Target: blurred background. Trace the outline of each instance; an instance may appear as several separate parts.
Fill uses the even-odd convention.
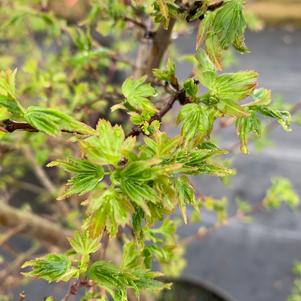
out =
[[[184,271],[184,276],[188,278],[211,283],[228,293],[236,301],[281,301],[286,300],[293,286],[294,276],[292,272],[295,263],[301,259],[301,212],[282,207],[280,210],[256,214],[252,223],[248,224],[235,221],[200,240],[195,241],[187,247],[187,267]],[[248,8],[265,24],[260,31],[253,32],[249,31],[246,36],[246,42],[251,52],[242,57],[234,53],[229,56],[229,66],[226,71],[253,69],[259,71],[261,86],[272,90],[274,100],[280,102],[284,101],[296,106],[301,102],[301,0],[263,0],[261,1],[248,1]],[[253,145],[248,156],[240,155],[238,150],[233,164],[238,174],[232,178],[228,186],[224,186],[218,179],[206,177],[195,177],[193,181],[198,191],[216,198],[227,196],[231,206],[238,197],[253,204],[258,203],[264,196],[273,176],[282,176],[291,180],[300,196],[301,194],[301,134],[299,125],[293,125],[293,131],[288,133],[276,128],[271,131],[269,140],[259,141]],[[72,20],[81,18],[87,7],[87,1],[66,0],[57,2],[53,0],[51,5],[57,15]],[[40,281],[34,281],[24,288],[30,292],[30,300],[37,301],[52,292],[53,286]],[[176,42],[176,50],[183,55],[194,52],[195,34],[180,36]],[[237,140],[233,135],[233,128],[225,130],[220,142],[226,149],[236,145]],[[14,250],[27,251],[29,242],[20,237],[14,237],[10,242]],[[183,61],[178,63],[177,70],[180,79],[185,79],[190,72],[190,65]],[[196,224],[180,228],[180,235],[186,236],[196,232],[200,225]],[[14,193],[10,201],[11,204],[18,205],[20,198],[24,198],[27,192],[20,190]],[[215,222],[209,214],[203,216],[204,223],[209,226]],[[172,135],[178,132],[178,129],[167,126],[167,131]],[[10,258],[10,251],[3,248],[2,253],[6,258]],[[56,288],[58,296],[62,294],[60,285]],[[22,288],[14,291],[16,297]],[[262,144],[270,146],[262,149]]]

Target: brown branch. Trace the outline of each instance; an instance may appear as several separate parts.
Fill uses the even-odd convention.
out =
[[[133,19],[129,17],[124,17],[124,19],[123,17],[124,21],[131,23],[147,32],[148,31],[148,27],[146,26],[147,25],[137,20]]]
[[[0,200],[0,225],[5,227],[14,228],[21,224],[25,227],[21,229],[20,233],[25,233],[33,238],[38,240],[58,247],[62,249],[66,249],[70,246],[66,238],[71,236],[71,232],[50,221],[35,214],[17,209],[6,204]]]
[[[201,1],[195,1],[193,4],[187,7],[187,6],[182,7],[182,12],[187,12],[186,20],[188,23],[195,20],[195,16],[198,11],[198,9],[202,7],[203,6],[203,2]],[[206,12],[209,11],[214,11],[219,8],[224,4],[224,1],[219,1],[208,5],[205,9],[205,12],[198,17],[198,18],[201,22],[205,17]]]
[[[172,95],[168,102],[161,108],[159,112],[152,117],[148,122],[150,124],[154,121],[156,120],[161,121],[164,116],[171,110],[174,104],[178,99],[181,104],[189,103],[187,102],[189,102],[188,98],[187,98],[184,90],[179,90],[175,93],[177,94]],[[126,137],[135,136],[139,136],[142,132],[142,126],[136,126],[132,128],[132,129],[126,136]]]
[[[3,126],[3,129],[8,132],[11,133],[18,130],[21,130],[29,132],[39,132],[39,130],[27,123],[21,122],[17,122],[9,119],[2,122]],[[64,129],[62,129],[61,132],[67,133],[78,134],[83,134],[77,131],[72,131]]]
[[[158,30],[154,33],[154,37],[152,40],[148,40],[140,45],[138,51],[135,76],[137,78],[146,75],[150,80],[152,77],[152,70],[159,67],[162,60],[163,56],[169,45],[173,28],[175,24],[175,19],[170,19],[169,25],[167,29],[161,24]]]

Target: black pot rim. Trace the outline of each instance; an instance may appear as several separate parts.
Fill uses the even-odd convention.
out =
[[[218,288],[213,284],[210,282],[199,279],[195,278],[197,277],[185,276],[179,278],[165,277],[163,278],[164,282],[180,283],[194,286],[199,287],[200,287],[209,291],[218,297],[223,299],[226,301],[237,301],[222,289]]]

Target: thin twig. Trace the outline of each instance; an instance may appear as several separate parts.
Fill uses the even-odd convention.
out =
[[[21,149],[22,153],[25,155],[26,159],[31,165],[38,179],[44,187],[48,190],[51,195],[55,195],[56,191],[56,187],[55,186],[50,179],[46,173],[43,169],[38,163],[35,158],[35,155],[30,148],[31,147],[25,146],[24,145]]]

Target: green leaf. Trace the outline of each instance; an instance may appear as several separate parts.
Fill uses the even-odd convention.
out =
[[[122,267],[124,269],[131,269],[140,268],[144,269],[144,256],[142,256],[141,250],[136,248],[135,244],[133,241],[125,244],[123,248]]]
[[[204,50],[200,50],[196,52],[197,66],[196,74],[197,78],[205,87],[210,88],[215,81],[217,74],[216,69],[214,65],[211,61],[207,54],[206,54]]]
[[[121,126],[112,126],[109,121],[101,119],[98,123],[96,130],[96,135],[95,135],[84,140],[80,141],[81,147],[83,151],[87,156],[90,161],[99,164],[108,164],[117,165],[121,158],[126,157],[128,153],[134,148],[136,139],[134,137],[130,137],[125,140],[125,135]]]
[[[143,111],[147,111],[153,113],[154,113],[158,110],[155,107],[148,98],[154,96],[156,93],[155,89],[148,83],[145,83],[146,79],[145,75],[144,77],[141,78],[136,80],[131,78],[129,78],[125,80],[122,86],[122,92],[126,99],[126,104],[129,104],[132,109],[133,107],[133,110]]]
[[[235,102],[234,101],[226,100],[224,101],[219,101],[217,104],[217,109],[224,114],[225,114],[236,117],[247,116],[249,116],[249,113],[241,106]]]
[[[31,277],[38,277],[46,280],[50,282],[56,281],[62,281],[60,280],[67,281],[71,279],[74,275],[71,274],[69,279],[67,279],[64,277],[68,272],[71,268],[71,262],[66,255],[59,254],[48,254],[46,256],[25,262],[21,268],[31,267],[33,269],[29,272],[24,272],[23,275]]]
[[[208,114],[208,110],[197,104],[192,103],[187,105],[183,106],[179,113],[177,122],[182,122],[182,127],[181,132],[185,139],[189,142],[193,141],[194,143],[198,143],[203,138],[207,135],[211,127],[211,125]]]
[[[213,22],[213,26],[212,30],[217,36],[222,49],[226,49],[232,44],[243,36],[244,32],[246,28],[246,23],[245,18],[243,14],[243,0],[230,0],[225,2],[223,6],[216,11],[215,17]]]
[[[118,226],[125,226],[130,220],[130,215],[133,210],[132,206],[125,196],[120,193],[116,191],[113,188],[104,192],[99,195],[95,195],[89,200],[90,206],[88,210],[89,215],[85,223],[85,228],[88,230],[91,237],[99,237],[105,228],[112,237],[116,235],[118,231]]]
[[[183,176],[184,177],[175,178],[174,183],[177,196],[178,204],[179,207],[185,224],[187,224],[186,206],[190,204],[196,207],[196,203],[193,186],[190,184],[188,178]]]
[[[172,59],[169,58],[167,62],[166,69],[153,69],[153,73],[155,78],[158,80],[166,81],[171,82],[173,83],[175,79],[176,66]]]
[[[248,50],[244,41],[244,34],[246,27],[246,23],[243,11],[243,0],[229,0],[224,2],[222,6],[213,12],[207,12],[204,20],[200,24],[197,36],[196,48],[199,48],[205,39],[206,51],[207,53],[217,69],[221,70],[222,66],[221,65],[222,51],[228,49],[232,44],[239,52],[245,52]]]
[[[68,184],[69,188],[59,199],[65,198],[75,194],[79,194],[81,195],[90,191],[94,189],[103,178],[104,176],[104,169],[100,166],[95,165],[90,162],[86,160],[76,159],[71,158],[65,161],[61,160],[52,162],[47,165],[51,167],[54,166],[61,166],[65,171],[76,174],[75,176],[68,180]]]
[[[182,137],[178,136],[171,138],[169,138],[167,134],[164,132],[159,131],[154,134],[152,138],[148,137],[144,137],[145,146],[143,150],[144,154],[150,159],[155,158],[160,159],[169,158],[171,154],[173,154],[177,147],[181,144],[182,140]]]
[[[86,255],[93,253],[94,253],[99,249],[100,245],[99,239],[93,239],[88,236],[87,233],[81,232],[76,232],[73,237],[69,240],[70,244],[77,254]]]
[[[225,167],[216,163],[212,163],[210,160],[213,156],[226,154],[229,153],[225,150],[219,149],[193,149],[191,150],[183,150],[177,153],[175,157],[176,162],[183,164],[181,171],[184,173],[194,175],[205,174],[222,177],[235,174],[235,170],[226,168]]]
[[[114,177],[116,178],[120,185],[122,192],[126,194],[130,199],[130,200],[143,209],[146,214],[150,216],[150,211],[147,202],[158,203],[160,199],[156,190],[152,187],[151,182],[155,180],[160,174],[164,173],[164,170],[162,168],[153,166],[158,161],[136,161],[134,162],[128,163],[126,167],[120,171],[117,171]]]
[[[214,95],[221,100],[226,101],[238,101],[243,99],[251,95],[255,89],[257,84],[258,73],[254,71],[239,71],[241,72],[230,73],[226,73],[221,75],[217,77],[211,89]]]
[[[130,288],[134,289],[136,294],[139,295],[140,291],[144,289],[154,291],[162,290],[164,288],[169,288],[171,284],[165,284],[153,279],[155,277],[159,275],[149,271],[140,267],[132,268],[128,269],[124,267],[118,267],[110,263],[103,261],[98,261],[93,263],[89,270],[90,279],[94,280],[98,285],[108,291],[112,296],[114,301],[127,301],[126,295],[127,289]]]
[[[245,117],[241,117],[236,120],[236,126],[237,134],[240,138],[241,150],[242,153],[247,154],[248,152],[248,138],[251,133],[255,133],[258,136],[262,135],[261,134],[261,123],[257,116],[256,115],[254,111],[250,116]]]
[[[282,111],[265,106],[254,106],[254,109],[261,114],[265,116],[270,117],[276,119],[278,123],[282,126],[283,129],[287,131],[291,131],[290,127],[291,123],[291,114],[287,111]]]
[[[76,132],[82,134],[94,134],[95,132],[94,130],[85,124],[78,121],[66,114],[54,109],[44,108],[34,106],[30,106],[26,111],[24,117],[28,123],[32,125],[32,126],[40,131],[45,133],[51,136],[55,136],[59,134],[63,130],[72,132]]]
[[[10,117],[18,119],[22,119],[24,114],[24,109],[21,105],[17,100],[16,98],[15,85],[15,81],[16,71],[17,70],[13,71],[7,70],[9,71],[1,71],[0,74],[0,108],[2,111],[2,115],[1,120],[5,120],[4,115],[4,110],[6,110],[5,117]]]
[[[183,83],[183,87],[187,96],[192,97],[190,98],[195,99],[198,91],[198,86],[193,79],[190,78],[184,81],[186,82]]]
[[[208,12],[205,17],[200,23],[198,30],[196,41],[196,49],[199,49],[202,44],[207,37],[210,28],[212,28],[215,15],[215,13],[213,12]]]

